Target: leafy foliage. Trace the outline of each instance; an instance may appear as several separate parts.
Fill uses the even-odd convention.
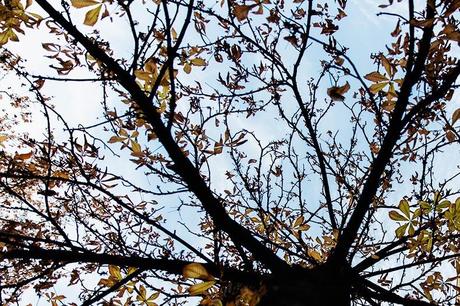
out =
[[[68,0],[58,4],[45,0],[0,0],[0,26],[1,64],[6,84],[0,128],[0,301],[3,306],[31,302],[24,299],[34,295],[47,305],[183,305],[192,302],[214,306],[299,305],[326,306],[349,305],[454,305],[460,302],[460,200],[458,79],[460,72],[460,0],[393,1],[379,6],[380,14],[392,20],[387,35],[375,29],[375,41],[386,41],[385,49],[375,50],[358,64],[353,61],[362,46],[355,46],[352,38],[340,34],[348,29],[357,4],[343,0],[329,1],[221,0],[217,1],[145,0]],[[73,107],[72,96],[78,96],[78,115]]]

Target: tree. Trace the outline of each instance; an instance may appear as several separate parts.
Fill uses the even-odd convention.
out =
[[[458,147],[460,139],[457,82],[460,71],[458,56],[460,39],[459,0],[398,1],[380,5],[380,15],[395,24],[388,35],[377,38],[385,42],[366,59],[355,63],[353,54],[363,46],[345,46],[351,38],[340,33],[353,9],[347,1],[279,0],[226,1],[170,0],[104,0],[36,1],[3,0],[0,6],[2,65],[6,82],[17,82],[2,92],[9,104],[1,120],[0,192],[1,196],[0,231],[1,262],[0,299],[3,306],[29,302],[30,296],[41,296],[46,305],[147,305],[196,303],[214,305],[453,305],[458,297],[460,212]],[[79,114],[68,113],[70,92],[81,87],[81,99],[92,99]]]

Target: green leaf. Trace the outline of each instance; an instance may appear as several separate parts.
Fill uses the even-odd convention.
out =
[[[413,225],[412,224],[411,222],[409,225],[408,234],[412,236],[413,235],[415,234],[415,230]]]
[[[102,6],[101,4],[96,7],[88,11],[85,16],[84,24],[90,26],[94,26],[98,19],[100,11],[101,11]]]
[[[419,204],[423,211],[430,211],[431,209],[431,205],[425,201],[419,201]]]
[[[395,231],[396,236],[399,238],[403,237],[409,224],[410,223],[407,223],[397,228]]]

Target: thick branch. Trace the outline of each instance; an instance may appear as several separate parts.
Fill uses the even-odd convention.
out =
[[[388,130],[378,155],[372,163],[370,173],[363,188],[355,209],[347,225],[342,234],[339,238],[337,246],[333,254],[330,256],[329,261],[334,261],[338,262],[346,260],[347,255],[350,248],[357,235],[365,216],[367,213],[377,191],[380,185],[380,178],[391,158],[393,154],[393,150],[397,142],[404,127],[402,118],[408,106],[412,88],[420,79],[425,67],[425,63],[430,48],[430,44],[433,33],[433,24],[432,26],[424,28],[423,35],[420,41],[418,54],[413,70],[408,72],[405,77],[392,116]],[[433,18],[435,13],[432,7],[428,3],[427,8],[427,19]]]
[[[199,199],[207,213],[211,216],[216,227],[226,232],[235,243],[239,243],[253,253],[254,257],[269,268],[274,272],[283,272],[288,266],[287,264],[261,243],[257,239],[253,237],[252,233],[229,217],[222,204],[213,194],[206,184],[198,171],[184,154],[161,120],[161,116],[156,107],[152,105],[148,98],[136,83],[134,77],[121,67],[114,59],[109,56],[70,23],[57,11],[52,6],[47,0],[38,0],[36,1],[50,16],[50,17],[60,25],[72,36],[94,57],[100,60],[111,71],[117,75],[119,83],[129,92],[139,108],[143,113],[146,119],[152,126],[159,140],[175,164],[175,168],[177,172],[195,195]],[[159,75],[158,78],[163,78],[163,75]]]
[[[33,260],[33,259],[42,260],[47,260],[58,263],[94,263],[102,265],[113,265],[121,267],[134,267],[143,270],[150,270],[163,271],[171,274],[182,275],[184,267],[193,262],[184,260],[160,258],[159,259],[142,257],[133,255],[129,256],[121,256],[102,253],[97,253],[86,251],[81,252],[64,250],[46,249],[34,246],[29,246],[28,249],[14,249],[4,252],[0,252],[0,259]],[[257,278],[255,273],[244,272],[231,268],[217,267],[216,265],[208,263],[201,263],[210,274],[223,279],[237,281],[245,281]]]

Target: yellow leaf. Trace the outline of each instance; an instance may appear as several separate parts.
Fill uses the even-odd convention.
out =
[[[135,141],[132,140],[131,143],[131,147],[133,151],[133,153],[140,153],[142,149],[141,148],[140,144]]]
[[[204,59],[200,58],[195,58],[191,60],[191,65],[196,66],[206,66],[206,63]]]
[[[456,122],[456,121],[460,119],[460,108],[456,109],[458,110],[455,110],[452,116],[452,124],[453,126]]]
[[[146,288],[142,285],[140,285],[139,290],[139,294],[137,296],[137,300],[140,301],[145,301],[146,299]]]
[[[177,40],[177,33],[174,28],[171,28],[171,35],[173,39],[173,40]]]
[[[142,70],[135,70],[134,73],[137,78],[142,80],[145,81],[149,81],[152,77],[152,73],[147,72]]]
[[[238,21],[241,21],[246,20],[251,7],[247,5],[235,5],[234,8],[234,14]]]
[[[191,295],[199,295],[203,293],[210,288],[217,282],[214,281],[209,281],[201,283],[200,283],[193,285],[187,289]]]
[[[393,82],[389,82],[389,88],[387,94],[388,99],[395,98],[399,97],[398,96],[398,95],[395,90],[394,84]]]
[[[17,41],[15,42],[19,41],[19,39],[15,32],[14,33],[13,29],[9,28],[11,29],[8,29],[8,32],[9,40],[13,41]]]
[[[412,236],[413,235],[415,234],[415,230],[412,224],[410,223],[409,225],[408,234]]]
[[[82,8],[98,4],[100,2],[93,0],[71,0],[71,3],[73,7],[78,8]]]
[[[183,70],[188,74],[192,71],[190,70],[192,69],[190,64],[186,63],[185,62]]]
[[[198,263],[193,263],[186,265],[183,269],[183,276],[186,278],[192,278],[206,280],[214,280],[213,276],[208,273],[204,266]]]
[[[366,75],[364,78],[372,82],[376,82],[375,83],[384,81],[388,81],[388,78],[376,71],[374,72],[372,72]]]
[[[392,112],[394,109],[396,104],[395,101],[390,100],[386,100],[382,103],[382,107],[385,111],[390,112]]]
[[[398,206],[400,210],[404,213],[404,214],[408,219],[410,216],[410,211],[409,204],[407,200],[404,199],[399,202],[399,206]]]
[[[391,64],[387,58],[385,56],[381,55],[381,60],[382,64],[384,67],[387,73],[390,77],[390,78],[393,77],[394,73],[394,70]]]
[[[322,261],[322,257],[320,253],[313,249],[308,249],[308,255],[314,259],[319,262]]]
[[[127,275],[130,275],[136,271],[137,271],[137,268],[135,267],[128,267]]]
[[[300,216],[294,221],[293,226],[295,228],[301,225],[304,221],[304,216]]]
[[[84,23],[85,25],[92,26],[97,22],[99,15],[99,14],[101,10],[102,6],[101,4],[96,7],[88,11],[85,16]]]
[[[167,105],[165,101],[162,101],[160,105],[157,110],[158,113],[164,113],[166,111]]]
[[[372,92],[370,93],[376,94],[388,85],[388,82],[380,82],[382,83],[378,83],[372,84],[369,88],[369,90]]]
[[[10,36],[10,32],[7,30],[1,33],[0,34],[0,46],[6,44],[8,41]]]
[[[1,143],[7,140],[8,138],[8,136],[3,134],[0,134],[0,143]]]
[[[120,280],[123,278],[121,274],[121,271],[119,267],[111,265],[109,265],[109,274],[114,278],[119,281]]]

